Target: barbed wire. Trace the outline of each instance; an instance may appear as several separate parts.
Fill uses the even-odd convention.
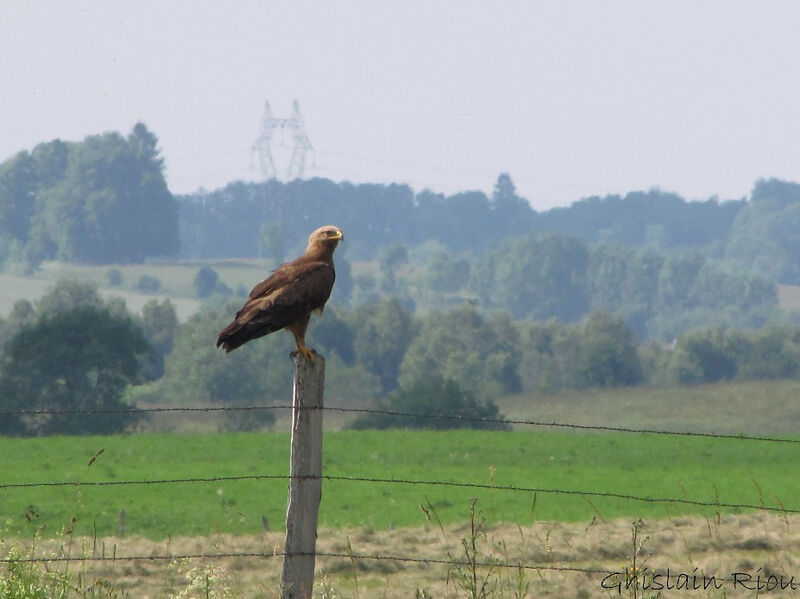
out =
[[[331,407],[323,407],[322,409],[332,411],[388,415],[393,416],[456,420],[497,424],[527,425],[545,427],[553,427],[610,432],[702,437],[754,441],[764,441],[788,443],[800,443],[800,439],[781,438],[756,436],[710,433],[705,432],[679,431],[599,425],[586,425],[553,421],[546,421],[463,416],[459,415],[437,414],[421,414],[384,409]]]
[[[467,488],[484,490],[585,496],[629,500],[652,503],[682,504],[703,507],[763,510],[789,514],[800,513],[800,509],[755,504],[699,501],[686,498],[652,497],[611,492],[507,485],[453,481],[418,479],[402,479],[335,475],[307,476],[297,476],[274,474],[243,475],[162,479],[121,480],[117,481],[55,481],[0,484],[0,489],[77,486],[82,487],[182,484],[218,482],[230,482],[250,480],[297,480],[319,479],[331,481],[344,481],[355,482]]]
[[[67,486],[88,487],[145,485],[156,485],[190,483],[229,482],[252,480],[272,480],[279,479],[288,480],[292,478],[290,475],[266,474],[264,475],[241,475],[173,478],[169,479],[152,479],[105,481],[53,481],[18,483],[0,483],[0,489],[32,488],[43,487],[63,487]]]
[[[77,486],[93,487],[224,482],[259,480],[322,479],[334,482],[360,482],[365,483],[440,486],[498,491],[551,494],[608,498],[653,503],[682,504],[702,507],[761,510],[790,514],[800,513],[800,509],[741,503],[712,502],[672,497],[653,497],[601,491],[595,491],[420,479],[402,479],[338,475],[300,476],[293,477],[287,474],[241,475],[108,481],[56,481],[17,483],[0,483],[0,489]],[[420,558],[394,555],[323,552],[307,553],[276,552],[259,552],[197,553],[189,554],[110,556],[36,556],[21,558],[0,557],[0,563],[99,562],[134,561],[169,561],[195,559],[264,558],[310,555],[353,560],[370,560],[463,567],[471,566],[582,573],[588,575],[622,575],[620,571],[564,566],[547,566],[495,561],[467,562],[450,559]],[[613,432],[714,438],[723,439],[788,443],[800,443],[799,439],[675,431],[515,419],[478,417],[447,414],[424,414],[385,409],[332,407],[300,407],[300,409],[321,409],[334,412],[381,415],[439,420],[451,420],[492,424],[521,425]],[[94,409],[26,410],[0,412],[0,417],[5,416],[134,414],[183,412],[190,413],[205,413],[268,410],[292,410],[293,405],[270,405]]]
[[[291,552],[275,551],[273,552],[232,552],[207,554],[203,553],[187,554],[110,556],[106,555],[68,556],[42,556],[11,558],[0,558],[0,563],[43,563],[66,562],[106,562],[129,561],[169,561],[195,559],[260,558],[316,556],[317,557],[340,558],[355,560],[393,561],[408,563],[442,565],[467,567],[472,566],[545,571],[572,572],[588,574],[619,574],[619,572],[608,570],[567,566],[547,566],[505,562],[492,560],[470,562],[451,559],[421,558],[381,554],[369,554],[326,552]]]
[[[217,412],[242,411],[292,409],[292,405],[276,405],[228,406],[186,407],[117,408],[79,409],[47,409],[0,411],[0,416],[70,415],[82,414],[89,415],[120,415],[154,413],[183,412]]]
[[[550,488],[528,487],[482,483],[455,482],[447,481],[408,479],[387,479],[371,477],[359,477],[328,475],[321,475],[323,480],[418,485],[443,486],[531,493],[538,493],[587,496],[631,500],[650,503],[678,503],[706,507],[748,509],[755,509],[785,513],[800,513],[800,509],[787,508],[782,506],[778,507],[763,505],[726,503],[717,501],[708,502],[683,498],[657,498],[609,492]],[[316,477],[297,477],[301,478],[318,478]]]
[[[599,568],[585,568],[574,566],[548,566],[490,560],[465,561],[452,559],[422,558],[383,554],[371,554],[328,552],[296,552],[274,551],[270,552],[231,552],[153,555],[135,555],[47,556],[38,556],[14,558],[0,558],[0,563],[12,564],[19,563],[67,563],[147,561],[155,562],[206,559],[257,558],[265,559],[308,556],[357,560],[387,561],[425,565],[443,565],[451,567],[471,567],[512,569],[545,572],[576,573],[588,575],[625,576],[632,580],[645,574],[628,570],[610,570]],[[717,582],[737,582],[737,578],[713,576]],[[646,570],[649,577],[666,574],[659,570]],[[708,575],[697,571],[692,574],[700,578]]]
[[[298,409],[327,411],[344,413],[371,414],[438,420],[446,420],[490,424],[521,425],[579,430],[677,436],[795,444],[800,444],[800,439],[693,431],[681,431],[602,425],[590,425],[552,421],[480,417],[452,414],[419,413],[385,409],[337,407],[333,406],[313,407],[299,406]],[[205,413],[270,410],[293,410],[293,405],[276,404],[272,405],[186,407],[119,408],[111,409],[54,409],[2,411],[0,417],[55,415],[126,415],[156,413]]]

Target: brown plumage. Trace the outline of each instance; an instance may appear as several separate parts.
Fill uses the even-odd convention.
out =
[[[335,278],[333,252],[343,237],[342,231],[336,226],[325,226],[316,230],[310,235],[307,249],[302,256],[277,268],[270,277],[261,282],[250,292],[248,300],[236,314],[233,322],[220,333],[216,345],[229,352],[247,342],[284,328],[293,333],[296,344],[296,352],[312,359],[314,351],[306,347],[304,338],[312,310],[317,310],[321,313],[330,295]]]

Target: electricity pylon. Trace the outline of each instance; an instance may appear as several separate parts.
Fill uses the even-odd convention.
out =
[[[260,133],[252,148],[253,155],[257,155],[262,173],[265,179],[274,178],[287,181],[302,177],[304,172],[306,155],[308,151],[313,149],[306,132],[298,101],[294,99],[292,115],[288,118],[277,118],[273,115],[269,102],[265,101],[265,106]],[[286,147],[284,134],[287,130],[291,132],[292,144],[291,157],[287,166],[281,171],[276,166],[273,154],[274,147]],[[276,146],[275,131],[281,131],[278,141],[280,145]]]

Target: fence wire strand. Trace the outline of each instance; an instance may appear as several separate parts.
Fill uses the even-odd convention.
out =
[[[297,409],[321,410],[332,412],[359,414],[372,414],[434,420],[443,420],[502,425],[520,425],[590,431],[678,436],[795,444],[800,444],[800,439],[693,431],[679,431],[604,425],[592,425],[542,420],[474,417],[455,414],[417,413],[385,409],[337,407],[333,406],[315,407],[305,407],[301,406]],[[186,407],[118,408],[114,409],[55,409],[0,411],[0,417],[57,415],[122,415],[172,413],[209,413],[253,411],[292,410],[292,405],[277,404],[269,405]]]
[[[761,510],[789,514],[800,513],[800,509],[742,503],[712,502],[678,498],[650,497],[612,492],[505,485],[452,481],[413,479],[402,479],[332,475],[293,477],[287,474],[262,474],[258,475],[224,476],[164,479],[125,480],[111,481],[71,481],[12,483],[1,483],[0,489],[7,489],[74,486],[79,487],[94,487],[144,485],[158,485],[192,483],[229,482],[252,480],[280,480],[321,478],[323,480],[333,481],[430,486],[439,486],[487,490],[581,496],[620,499],[650,503],[680,504],[706,507]]]
[[[544,571],[571,572],[590,574],[619,574],[617,572],[609,570],[563,566],[546,566],[496,561],[479,561],[471,562],[448,559],[422,558],[380,554],[368,554],[325,552],[304,553],[300,552],[276,552],[243,552],[179,554],[162,555],[98,556],[37,556],[21,558],[0,558],[0,563],[28,563],[95,562],[146,561],[169,561],[189,559],[263,558],[313,556],[317,557],[340,558],[351,560],[391,561],[429,565],[442,565],[467,567],[471,566]]]
[[[182,560],[205,559],[256,558],[266,559],[284,557],[296,557],[309,556],[346,559],[351,561],[356,560],[388,561],[421,565],[441,565],[451,567],[474,567],[511,569],[544,572],[573,573],[588,575],[598,575],[628,577],[632,580],[638,574],[627,569],[619,570],[610,570],[599,568],[568,566],[550,566],[505,562],[497,560],[487,561],[483,560],[469,561],[450,559],[422,558],[383,554],[369,554],[326,552],[317,552],[311,553],[273,551],[275,552],[229,552],[157,555],[99,556],[36,556],[20,558],[0,558],[0,563],[12,564],[17,563],[78,563],[101,562],[108,563],[133,561],[170,562]],[[737,578],[714,576],[714,580],[721,582],[737,582]],[[664,575],[664,571],[652,570],[649,575]],[[697,572],[697,576],[704,577],[704,572]]]

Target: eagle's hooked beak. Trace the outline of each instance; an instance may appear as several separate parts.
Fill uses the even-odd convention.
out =
[[[340,229],[338,232],[337,230],[336,236],[335,238],[340,241],[343,241],[344,238],[343,233]]]

